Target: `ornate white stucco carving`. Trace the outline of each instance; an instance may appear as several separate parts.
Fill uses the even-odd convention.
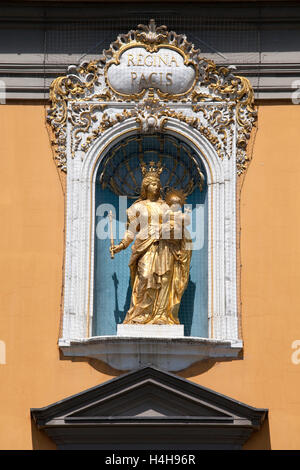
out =
[[[166,27],[157,28],[152,20],[148,27],[142,26],[126,35],[120,35],[99,60],[69,68],[68,75],[56,79],[51,86],[51,107],[48,118],[54,132],[57,164],[67,175],[65,291],[64,296],[63,330],[60,344],[67,354],[77,354],[71,341],[85,345],[80,354],[90,356],[89,349],[93,311],[94,184],[98,166],[111,147],[126,136],[141,133],[165,132],[174,135],[187,142],[201,158],[207,175],[209,206],[209,260],[209,310],[210,338],[239,346],[236,281],[236,177],[245,170],[247,163],[246,146],[256,115],[251,87],[247,79],[235,76],[230,68],[221,67],[202,57],[200,52],[182,35],[167,31]],[[172,75],[172,84],[176,84],[179,69],[176,65],[178,54],[182,59],[181,67],[189,67],[194,72],[188,76],[185,87],[172,86],[167,89],[155,83],[154,74],[149,82],[149,74],[158,73],[157,58],[153,67],[153,57],[166,50],[170,51],[168,66],[163,63],[162,74],[173,74],[172,67],[176,69],[177,76]],[[148,85],[136,87],[135,82],[138,68],[147,69]],[[127,74],[126,82],[118,87],[116,79],[119,62]],[[138,60],[145,61],[146,56],[148,65],[136,65]],[[129,58],[131,47],[136,52]],[[126,71],[128,61],[132,70]],[[144,60],[137,56],[143,53]],[[128,81],[133,77],[132,86]],[[237,354],[235,346],[233,356]]]

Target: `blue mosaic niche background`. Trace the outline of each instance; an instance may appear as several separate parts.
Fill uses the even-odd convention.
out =
[[[114,213],[115,225],[115,244],[119,243],[123,236],[126,225],[126,210],[136,199],[120,197],[108,187],[104,188],[99,179],[105,164],[109,169],[110,177],[114,174],[113,169],[123,158],[132,162],[131,166],[120,178],[127,181],[132,191],[134,186],[128,172],[134,172],[134,179],[139,186],[142,176],[139,172],[139,157],[142,153],[144,162],[160,160],[164,166],[177,166],[178,172],[183,171],[176,163],[176,159],[189,158],[189,165],[194,166],[195,162],[189,157],[192,151],[193,156],[200,163],[198,156],[189,147],[173,137],[158,136],[138,136],[124,140],[118,147],[111,149],[99,167],[96,178],[95,199],[95,243],[94,266],[94,306],[92,330],[92,336],[115,335],[117,330],[117,324],[122,323],[129,308],[131,296],[130,275],[128,265],[131,253],[131,246],[117,254],[111,260],[109,250],[110,238],[108,210],[112,209]],[[192,235],[194,248],[192,255],[189,282],[181,301],[179,315],[180,323],[184,325],[184,332],[185,336],[208,337],[208,239],[207,235],[208,217],[207,188],[205,170],[201,164],[201,171],[204,175],[205,179],[202,191],[197,187],[188,197],[186,203],[191,205],[192,213],[192,222],[188,228]],[[170,181],[170,174],[164,177],[162,172],[161,179],[163,186],[167,179],[170,187],[176,186],[176,178],[182,180],[185,176],[177,173]]]

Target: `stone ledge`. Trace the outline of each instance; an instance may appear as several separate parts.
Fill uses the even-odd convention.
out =
[[[182,370],[199,361],[212,360],[219,360],[238,359],[239,355],[243,348],[243,344],[241,340],[221,340],[193,337],[180,337],[172,338],[168,337],[160,338],[149,337],[100,336],[89,338],[68,340],[60,339],[58,344],[65,357],[83,357],[101,360],[116,369],[129,371],[148,366],[153,366],[168,371],[177,371]]]

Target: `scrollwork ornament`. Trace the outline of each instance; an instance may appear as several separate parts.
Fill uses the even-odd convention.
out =
[[[157,50],[157,45],[165,42],[168,36],[167,27],[163,25],[164,26],[157,27],[155,23],[154,19],[151,19],[148,26],[143,24],[138,25],[138,29],[136,32],[136,40],[149,46],[149,51],[153,51]]]
[[[256,117],[252,87],[248,79],[234,74],[234,68],[229,66],[218,66],[212,61],[201,56],[200,51],[187,41],[187,36],[168,31],[166,26],[156,26],[155,21],[150,19],[149,25],[139,25],[137,29],[120,35],[101,56],[99,60],[81,63],[78,67],[74,66],[69,67],[67,76],[55,78],[50,88],[50,107],[47,119],[52,128],[54,138],[52,143],[55,150],[57,166],[65,172],[67,168],[67,152],[74,159],[79,152],[82,159],[93,141],[113,126],[130,118],[135,118],[140,133],[164,132],[169,119],[176,119],[198,130],[213,146],[221,159],[232,157],[233,148],[236,148],[236,169],[238,174],[244,173],[249,161],[247,154],[247,145]],[[196,80],[186,94],[180,95],[172,95],[153,88],[144,89],[139,95],[123,98],[108,87],[105,75],[108,64],[117,59],[123,51],[131,47],[145,47],[149,53],[157,51],[162,47],[169,47],[171,51],[178,50],[184,59],[184,64],[192,64],[196,71]]]

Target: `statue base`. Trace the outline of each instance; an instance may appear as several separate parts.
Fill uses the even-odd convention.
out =
[[[184,336],[184,325],[168,325],[146,324],[140,324],[142,325],[134,324],[117,324],[117,336],[128,337],[166,337],[171,338]]]

